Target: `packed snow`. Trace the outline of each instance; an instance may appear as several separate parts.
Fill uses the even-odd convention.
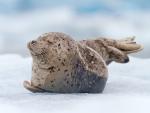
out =
[[[28,91],[24,88],[22,84],[24,80],[29,80],[31,76],[31,72],[32,58],[24,58],[18,55],[13,55],[7,54],[9,55],[0,55],[0,87],[1,91],[0,92],[0,113],[58,113],[143,113],[149,113],[150,111],[149,107],[150,103],[150,71],[149,67],[150,63],[150,59],[138,59],[130,56],[130,63],[126,64],[122,64],[112,63],[109,67],[109,78],[105,89],[102,94],[62,94],[40,93],[32,93]]]

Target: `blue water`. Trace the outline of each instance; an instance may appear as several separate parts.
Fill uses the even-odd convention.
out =
[[[114,13],[118,10],[124,11],[125,10],[149,10],[150,8],[150,0],[118,0],[114,2],[112,1],[114,0],[83,0],[79,1],[73,0],[1,0],[0,3],[0,13],[7,14],[20,13],[28,11],[30,11],[38,9],[42,9],[49,8],[47,9],[61,7],[66,6],[70,8],[72,8],[78,13],[92,13],[99,12]]]

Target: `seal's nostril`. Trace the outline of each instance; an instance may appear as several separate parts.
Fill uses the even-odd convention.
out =
[[[32,42],[31,40],[31,44],[36,44],[36,41],[34,39]]]

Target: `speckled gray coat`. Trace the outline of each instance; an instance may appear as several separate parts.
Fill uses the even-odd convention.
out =
[[[31,82],[27,81],[24,81],[24,87],[33,92],[42,92],[65,93],[99,93],[103,91],[108,77],[108,72],[107,65],[113,61],[119,62],[121,63],[125,63],[129,61],[127,54],[130,53],[139,51],[142,47],[138,44],[134,43],[132,38],[125,40],[116,41],[116,40],[101,38],[90,40],[86,40],[78,42],[74,40],[69,36],[63,33],[51,32],[52,33],[47,33],[41,36],[36,40],[32,41],[27,44],[33,59],[32,74]],[[128,43],[129,48],[126,48]]]

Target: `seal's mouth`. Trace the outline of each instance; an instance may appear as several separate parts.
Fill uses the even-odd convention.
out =
[[[34,55],[35,55],[33,51],[33,47],[30,41],[27,45],[28,49],[29,49],[31,54]]]
[[[33,50],[30,42],[27,44],[28,49],[32,51]]]

